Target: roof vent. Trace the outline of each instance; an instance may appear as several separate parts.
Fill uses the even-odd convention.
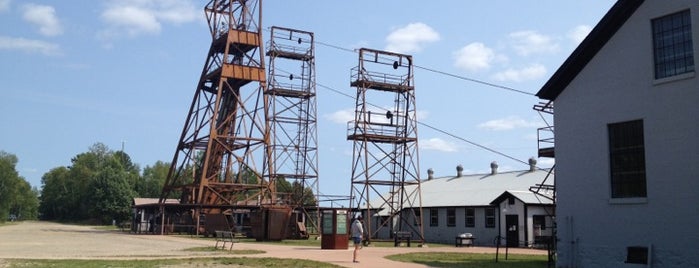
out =
[[[431,180],[433,179],[434,172],[432,168],[430,168],[427,170],[428,178],[426,179]]]
[[[491,169],[491,175],[494,175],[498,173],[498,165],[496,161],[492,161],[490,165]]]
[[[462,165],[458,164],[460,165],[457,165],[456,169],[457,173],[457,177],[461,177],[462,175],[463,169]]]
[[[532,157],[528,160],[530,168],[530,170],[528,171],[532,172],[536,171],[537,167],[536,166],[537,162],[536,158]]]

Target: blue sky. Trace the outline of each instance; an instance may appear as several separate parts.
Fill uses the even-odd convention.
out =
[[[536,128],[546,124],[531,107],[539,101],[533,96],[611,6],[612,0],[583,1],[575,0],[470,0],[466,1],[368,0],[343,1],[267,0],[263,3],[263,27],[279,26],[314,32],[316,40],[316,64],[317,86],[320,191],[324,194],[349,195],[350,187],[352,143],[346,140],[346,122],[352,119],[354,100],[336,92],[353,95],[357,90],[349,86],[350,69],[358,64],[357,54],[345,50],[363,47],[413,54],[416,66],[415,77],[418,115],[421,122],[524,162],[537,153]],[[93,143],[102,142],[115,151],[123,148],[140,167],[172,159],[211,41],[202,8],[208,1],[176,0],[28,1],[0,0],[0,149],[18,156],[18,172],[34,186],[41,187],[41,176],[52,168],[69,165],[72,157],[87,150]],[[477,147],[464,141],[421,126],[419,130],[420,166],[423,177],[431,167],[437,176],[453,175],[460,163],[467,174],[489,171],[489,162],[498,161],[501,170],[527,169],[522,163]],[[490,83],[529,93],[524,94],[429,71],[424,68]],[[550,167],[553,161],[540,158],[539,167]]]

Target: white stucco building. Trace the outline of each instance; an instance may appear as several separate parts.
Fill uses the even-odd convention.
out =
[[[619,0],[537,94],[540,98],[554,102],[555,147],[557,190],[558,255],[556,267],[699,267],[699,227],[699,82],[695,69],[699,31],[699,0]]]

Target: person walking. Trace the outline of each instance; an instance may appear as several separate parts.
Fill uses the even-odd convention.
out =
[[[364,228],[362,223],[362,219],[363,219],[361,215],[358,215],[351,225],[351,237],[354,243],[353,260],[354,263],[358,263],[359,261],[357,257],[358,253],[358,252],[361,248],[363,237],[364,232]]]

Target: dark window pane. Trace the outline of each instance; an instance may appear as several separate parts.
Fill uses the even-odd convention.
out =
[[[694,71],[693,47],[690,12],[687,10],[652,20],[652,25],[654,50],[655,72],[655,78],[658,79]]]
[[[611,178],[611,193],[613,198],[647,197],[646,187],[645,156],[643,129],[643,120],[632,121],[612,124],[608,125],[609,139],[610,162]]]

